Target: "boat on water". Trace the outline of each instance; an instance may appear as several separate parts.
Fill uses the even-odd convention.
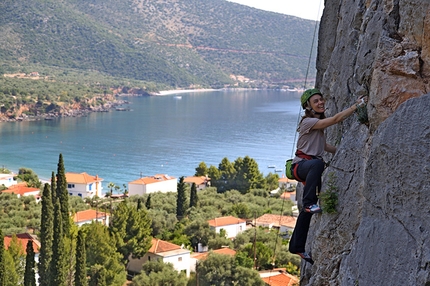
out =
[[[181,96],[177,95],[179,96],[174,96],[174,99],[182,99],[182,96]]]
[[[269,165],[266,167],[271,168],[276,168],[276,165]]]
[[[278,169],[280,168],[276,169],[275,168],[275,172],[282,172],[284,170],[282,169]]]

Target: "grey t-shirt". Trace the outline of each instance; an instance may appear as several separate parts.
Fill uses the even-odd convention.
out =
[[[315,118],[304,118],[299,125],[299,137],[297,143],[297,149],[308,155],[315,156],[321,159],[323,155],[326,143],[326,139],[324,133],[324,129],[310,129],[321,119]],[[296,156],[293,160],[293,164],[303,160],[303,159]]]

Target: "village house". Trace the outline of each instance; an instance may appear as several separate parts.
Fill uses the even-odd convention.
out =
[[[13,179],[14,175],[12,174],[0,174],[0,186],[3,185],[8,188],[8,187],[18,184],[16,183],[18,182]]]
[[[296,192],[295,191],[291,192],[288,191],[281,194],[280,198],[282,199],[291,201],[296,204],[297,202],[296,196]]]
[[[177,192],[177,180],[176,178],[161,174],[158,174],[153,176],[148,177],[144,177],[128,183],[128,188],[129,196],[135,195],[139,195],[139,196],[152,193],[159,192],[165,193],[170,192]]]
[[[226,231],[227,238],[234,238],[240,233],[245,230],[246,230],[246,221],[242,219],[231,216],[227,216],[225,217],[221,217],[210,220],[208,220],[211,229],[215,230],[216,233],[220,233],[220,230],[223,229]]]
[[[160,260],[165,263],[171,263],[176,271],[186,273],[187,279],[190,275],[190,251],[178,245],[165,241],[159,239],[153,238],[151,247],[145,255],[139,259],[135,258],[129,257],[129,262],[127,266],[127,270],[132,273],[140,273],[143,264],[150,261],[158,261]]]
[[[260,278],[269,286],[291,286],[298,285],[299,281],[298,277],[292,275],[288,273],[284,270],[278,270],[272,269],[274,270],[259,271]]]
[[[36,202],[39,202],[41,197],[40,196],[40,190],[39,188],[27,187],[27,183],[26,182],[22,182],[11,186],[7,189],[2,191],[2,193],[7,193],[14,194],[19,198],[23,196],[33,196],[36,198]]]
[[[278,179],[278,185],[280,189],[289,190],[295,189],[297,185],[298,182],[296,180],[288,179],[287,177],[283,177],[283,178]]]
[[[196,186],[196,190],[199,191],[204,189],[210,186],[210,178],[209,178],[206,176],[189,176],[184,178],[184,183],[185,183],[191,186],[194,183]]]
[[[293,231],[297,220],[297,218],[292,216],[285,216],[273,214],[265,214],[257,218],[254,222],[254,224],[257,228],[257,226],[266,227],[270,229],[272,228],[276,228],[280,229],[280,233],[285,233],[288,231]]]
[[[78,196],[84,198],[102,197],[102,188],[103,190],[102,183],[103,179],[98,177],[98,175],[92,176],[84,172],[79,174],[80,173],[76,173],[68,172],[65,175],[67,183],[67,190],[71,196]]]
[[[206,259],[210,253],[214,253],[224,255],[234,256],[236,255],[236,251],[227,247],[223,247],[223,248],[218,249],[207,252],[202,253],[196,252],[190,255],[190,271],[192,272],[196,272],[196,267],[197,263],[206,260]]]
[[[81,211],[80,211],[74,214],[73,219],[74,223],[79,226],[81,226],[85,224],[92,223],[93,221],[102,223],[103,225],[108,226],[109,224],[109,219],[110,217],[108,213],[107,213],[92,209]]]

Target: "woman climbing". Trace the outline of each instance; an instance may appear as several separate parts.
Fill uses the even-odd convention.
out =
[[[292,164],[293,173],[297,178],[297,180],[303,182],[304,188],[302,202],[303,208],[298,217],[289,245],[289,251],[298,255],[308,262],[313,263],[312,257],[305,251],[305,247],[311,218],[313,214],[323,212],[317,203],[318,199],[317,194],[321,187],[321,177],[325,167],[323,156],[324,150],[333,154],[337,151],[335,147],[326,143],[324,132],[325,128],[340,122],[347,118],[355,112],[359,106],[365,105],[367,101],[367,97],[359,98],[355,104],[331,117],[325,117],[325,101],[321,93],[318,89],[307,89],[301,97],[301,106],[306,111],[299,124],[298,129],[299,135],[297,143],[297,149]]]

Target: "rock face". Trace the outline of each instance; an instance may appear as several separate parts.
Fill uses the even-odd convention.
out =
[[[364,1],[326,0],[319,35],[317,67],[318,71],[316,86],[321,89],[327,100],[327,107],[332,114],[351,106],[359,95],[369,95],[368,113],[369,125],[362,125],[354,115],[342,123],[327,129],[328,142],[337,145],[338,149],[323,177],[326,182],[328,173],[334,173],[339,195],[338,214],[324,214],[314,215],[309,232],[307,247],[312,253],[316,264],[302,263],[301,285],[430,285],[430,93],[430,13],[430,2],[426,0],[403,1],[395,0],[370,0]]]

